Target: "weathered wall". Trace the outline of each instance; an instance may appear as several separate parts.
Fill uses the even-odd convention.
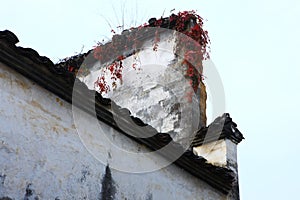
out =
[[[183,55],[176,55],[175,51],[177,44],[178,36],[174,31],[169,31],[160,35],[160,41],[156,44],[158,45],[157,52],[153,50],[153,40],[146,40],[143,46],[138,53],[130,56],[123,60],[122,85],[119,81],[117,88],[113,90],[112,89],[106,94],[102,95],[113,100],[119,105],[130,110],[133,115],[141,119],[146,123],[150,125],[160,132],[169,133],[174,141],[184,144],[190,142],[189,138],[193,132],[197,131],[201,127],[206,126],[206,91],[205,86],[201,81],[199,94],[195,94],[188,80],[184,75],[186,72],[186,68],[182,63]],[[93,71],[82,79],[90,89],[94,89],[94,83],[103,71],[106,65],[97,63],[92,67]],[[107,70],[105,79],[111,87],[111,73]],[[193,100],[188,100],[188,95]],[[132,65],[135,65],[136,69],[133,69]]]
[[[102,163],[93,157],[87,150],[79,138],[73,121],[71,105],[33,83],[0,63],[0,84],[1,88],[0,97],[1,101],[0,106],[0,199],[28,199],[138,199],[148,200],[153,199],[226,199],[222,194],[188,173],[173,165],[167,167],[158,171],[142,174],[131,174],[114,170],[107,166],[110,161],[119,158],[113,152],[98,145],[93,147],[103,153],[103,157],[107,157],[107,163]],[[104,124],[99,124],[106,130],[114,134],[119,143],[130,148],[139,148],[139,145]],[[98,132],[89,123],[86,127],[86,133]],[[133,163],[120,163],[126,166]],[[91,116],[82,113],[86,118]]]

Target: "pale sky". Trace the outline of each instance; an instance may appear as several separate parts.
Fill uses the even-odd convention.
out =
[[[142,24],[152,17],[168,16],[171,10],[175,8],[175,12],[195,9],[206,21],[205,26],[209,33],[211,41],[211,58],[220,73],[225,91],[226,99],[226,112],[229,112],[246,139],[238,145],[238,156],[241,200],[272,199],[299,199],[300,177],[299,171],[300,159],[299,131],[297,126],[300,121],[299,112],[300,92],[300,63],[299,59],[300,37],[300,1],[296,0],[281,1],[277,0],[212,0],[208,1],[200,0],[194,1],[188,0],[184,1],[156,0],[147,1],[125,0],[116,1],[98,0],[2,0],[0,8],[0,30],[9,29],[16,34],[20,41],[18,45],[35,49],[42,55],[50,58],[54,61],[80,52],[83,45],[87,51],[97,42],[111,37],[110,28],[107,21],[115,28],[122,24],[122,8],[125,7],[124,17],[125,25],[129,27]]]

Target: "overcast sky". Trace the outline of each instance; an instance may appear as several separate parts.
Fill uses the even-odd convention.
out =
[[[238,145],[238,155],[241,199],[245,200],[262,199],[299,199],[300,179],[299,171],[300,159],[299,131],[297,127],[299,122],[300,82],[300,63],[299,58],[300,38],[300,0],[294,0],[226,0],[198,0],[176,1],[172,0],[130,1],[124,1],[88,0],[12,0],[6,1],[2,0],[0,8],[0,30],[8,29],[15,33],[20,41],[19,46],[34,48],[42,55],[49,57],[54,61],[80,52],[83,46],[88,50],[97,42],[111,37],[109,22],[117,30],[117,26],[122,25],[122,10],[125,9],[124,22],[127,27],[142,24],[152,17],[168,16],[174,8],[175,12],[195,9],[206,21],[206,28],[209,32],[211,40],[211,57],[221,76],[225,90],[226,100],[226,111],[229,112],[246,139]]]

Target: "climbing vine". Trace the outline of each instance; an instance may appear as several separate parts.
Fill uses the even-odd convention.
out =
[[[181,63],[185,68],[185,76],[190,80],[190,84],[195,92],[196,92],[202,78],[202,60],[209,58],[209,44],[210,42],[207,31],[203,29],[203,19],[194,11],[183,11],[165,18],[156,19],[154,18],[150,19],[148,23],[135,28],[131,28],[128,30],[124,31],[119,36],[114,30],[110,30],[114,35],[111,42],[104,44],[100,43],[94,48],[93,53],[94,58],[98,60],[102,63],[107,63],[100,77],[95,81],[94,85],[100,93],[107,93],[111,89],[105,78],[105,73],[109,73],[111,76],[112,84],[111,86],[113,89],[117,87],[117,79],[122,83],[123,78],[122,73],[124,68],[123,64],[123,60],[129,56],[137,54],[139,49],[141,48],[145,40],[145,35],[149,34],[146,28],[151,27],[158,27],[154,33],[153,47],[153,51],[157,51],[160,38],[159,28],[165,28],[177,31],[178,32],[186,35],[189,37],[178,37],[176,52],[176,55],[184,55]],[[136,69],[137,63],[134,62],[131,67]]]

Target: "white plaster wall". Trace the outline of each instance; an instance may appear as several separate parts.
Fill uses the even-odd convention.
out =
[[[123,77],[122,82],[118,81],[117,88],[113,90],[111,86],[112,81],[110,72],[102,73],[107,63],[102,64],[99,62],[92,67],[92,73],[80,79],[87,85],[89,89],[95,89],[94,84],[98,77],[104,74],[111,90],[107,94],[103,94],[104,97],[110,98],[119,105],[130,110],[132,115],[141,119],[146,123],[150,125],[160,132],[166,133],[170,132],[172,139],[189,147],[191,133],[193,133],[198,129],[200,121],[199,98],[193,91],[188,79],[184,77],[185,69],[181,62],[184,55],[176,55],[180,57],[175,59],[176,40],[176,36],[175,32],[171,31],[160,35],[160,39],[157,51],[153,51],[153,41],[149,40],[145,42],[142,49],[137,53],[122,60],[124,68],[122,73]],[[192,102],[188,101],[187,95],[190,91],[193,95]],[[136,64],[136,69],[131,68],[133,64]]]
[[[7,197],[14,199],[101,199],[101,190],[106,164],[99,161],[88,152],[78,136],[75,125],[73,121],[71,105],[62,100],[0,63],[0,85],[1,89],[0,96],[1,101],[0,106],[0,198]],[[111,170],[112,176],[112,183],[116,190],[112,196],[116,199],[205,199],[226,199],[225,196],[195,177],[175,166],[171,165],[158,171],[142,174],[134,174]],[[129,149],[139,149],[141,145],[139,145],[100,122],[103,129],[113,133],[116,141]],[[108,163],[119,156],[113,153],[109,154],[112,149],[104,149],[103,146],[96,145],[92,147],[101,152]],[[87,124],[85,132],[90,133],[97,132],[91,124]],[[82,112],[82,116],[91,117]],[[138,162],[145,162],[141,158]],[[122,163],[125,165],[133,163]]]
[[[204,157],[207,161],[209,163],[216,165],[225,167],[227,163],[227,148],[225,140],[223,139],[224,140],[220,140],[213,142],[208,143],[197,147],[194,147],[193,150],[196,155]]]
[[[237,163],[237,145],[228,139],[223,139],[216,141],[212,142],[201,145],[202,146],[194,147],[193,150],[194,154],[200,156],[204,157],[207,161],[208,163],[219,166],[224,167],[226,167],[228,163],[236,165]],[[236,171],[236,168],[232,170]]]

